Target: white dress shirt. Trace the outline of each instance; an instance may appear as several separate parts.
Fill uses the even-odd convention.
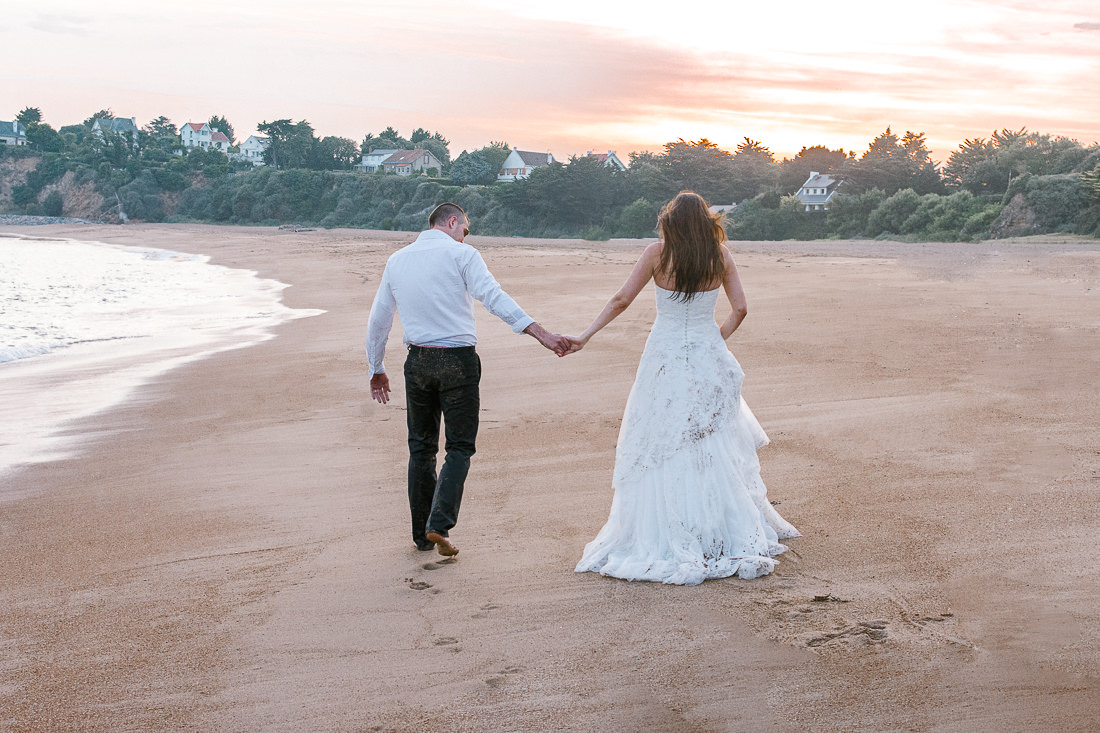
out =
[[[500,286],[489,271],[478,251],[472,246],[456,241],[443,231],[431,229],[421,233],[415,241],[394,253],[388,260],[370,311],[366,343],[366,351],[371,375],[385,373],[383,361],[394,315],[398,312],[403,328],[405,345],[450,347],[473,346],[477,343],[473,300],[480,301],[488,311],[508,324],[516,334],[522,332],[534,322]]]

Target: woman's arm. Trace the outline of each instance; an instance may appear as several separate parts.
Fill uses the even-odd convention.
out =
[[[727,339],[734,333],[743,321],[748,312],[747,301],[732,255],[726,246],[722,245],[723,257],[725,265],[724,288],[732,309],[732,313],[720,327],[722,338]]]
[[[651,280],[659,258],[662,244],[658,242],[646,248],[623,285],[607,303],[602,311],[579,337],[571,338],[575,351],[583,347],[591,337],[627,309],[645,285]]]

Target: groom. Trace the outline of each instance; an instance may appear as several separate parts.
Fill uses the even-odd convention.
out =
[[[393,254],[387,262],[369,316],[366,346],[372,398],[384,405],[389,399],[390,387],[383,360],[395,312],[401,318],[408,355],[404,365],[409,450],[408,489],[414,542],[420,551],[436,548],[442,556],[458,555],[458,548],[450,542],[449,531],[455,526],[479,424],[479,382],[482,368],[475,349],[476,339],[473,303],[476,299],[517,333],[527,333],[562,357],[571,349],[571,342],[564,336],[549,333],[531,318],[499,286],[475,248],[463,242],[470,229],[466,214],[457,204],[442,203],[429,216],[429,227],[412,243]],[[435,475],[441,414],[445,425],[446,455],[442,471]]]

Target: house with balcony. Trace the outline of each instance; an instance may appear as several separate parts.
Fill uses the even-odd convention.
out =
[[[830,174],[823,174],[816,172],[811,172],[808,178],[795,194],[803,204],[806,212],[827,210],[830,202],[837,194],[837,189],[842,185],[843,180],[834,177]]]
[[[545,166],[555,162],[552,154],[526,151],[520,151],[514,147],[502,164],[497,177],[497,181],[513,181],[527,178],[536,168]]]
[[[208,149],[217,149],[225,152],[232,143],[225,134],[218,130],[211,128],[208,123],[199,123],[187,122],[180,130],[181,145],[186,149],[197,147]]]

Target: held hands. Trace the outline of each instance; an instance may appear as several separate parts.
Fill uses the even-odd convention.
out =
[[[560,357],[568,354],[572,352],[570,339],[560,334],[551,333],[537,323],[533,323],[523,331],[534,337],[546,348],[552,351]]]
[[[546,348],[551,350],[560,357],[563,357],[581,350],[585,344],[581,339],[560,334],[549,334],[546,341],[540,340]]]
[[[564,355],[575,353],[581,350],[586,345],[586,340],[577,337],[567,336],[565,338],[569,343],[569,348]]]

